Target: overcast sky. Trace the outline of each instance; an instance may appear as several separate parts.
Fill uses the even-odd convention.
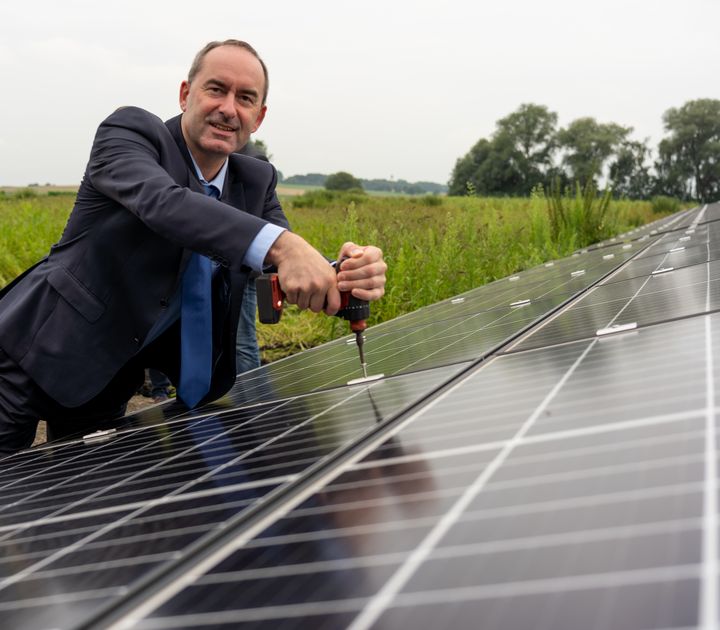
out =
[[[271,71],[268,113],[256,136],[267,143],[276,166],[286,175],[346,170],[358,177],[447,182],[455,162],[480,138],[492,134],[496,121],[527,101],[542,104],[557,112],[562,126],[583,115],[634,127],[636,139],[649,137],[654,146],[663,135],[662,112],[696,98],[720,98],[720,0],[495,0],[378,1],[300,0],[190,2],[186,0],[127,0],[113,5],[95,0],[4,0],[0,6],[0,185],[26,185],[32,182],[76,185],[81,178],[97,124],[120,105],[139,105],[166,119],[179,112],[178,89],[196,52],[210,39],[243,38],[256,47]]]

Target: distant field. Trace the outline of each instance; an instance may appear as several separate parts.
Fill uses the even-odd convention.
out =
[[[306,191],[318,187],[305,186],[289,184],[278,184],[277,189],[277,193],[279,197],[288,196],[295,196],[304,194]]]
[[[378,244],[383,250],[389,266],[386,296],[372,306],[371,324],[398,316],[548,260],[561,257],[584,245],[572,230],[554,240],[546,203],[543,197],[508,199],[432,196],[408,197],[348,194],[331,194],[321,189],[298,194],[298,187],[280,187],[283,205],[294,230],[328,256],[335,256],[344,241]],[[59,237],[73,204],[74,196],[54,189],[48,194],[0,194],[0,286],[4,285],[24,269],[43,256]],[[259,336],[266,361],[286,355],[347,333],[347,324],[341,320],[287,308],[280,325],[259,327]],[[652,214],[650,202],[614,201],[600,229],[607,237],[660,217]]]
[[[4,192],[7,194],[14,195],[20,192],[28,190],[32,191],[38,194],[59,193],[76,193],[79,187],[79,183],[74,185],[47,185],[27,187],[9,186],[0,187],[0,193]]]
[[[277,192],[279,197],[288,197],[301,195],[310,191],[324,190],[324,187],[320,186],[281,183],[277,187]],[[409,197],[409,198],[426,196],[425,194],[413,195],[408,195],[398,192],[379,191],[369,190],[370,191],[365,191],[367,195],[382,197]]]

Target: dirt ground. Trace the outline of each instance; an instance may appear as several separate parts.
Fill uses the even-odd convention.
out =
[[[154,404],[151,398],[138,395],[132,397],[128,403],[127,412],[129,414]],[[46,427],[46,422],[42,421],[38,425],[35,440],[32,445],[34,446],[45,443],[47,440]]]

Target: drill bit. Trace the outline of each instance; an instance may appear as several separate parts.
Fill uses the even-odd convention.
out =
[[[364,347],[364,341],[362,331],[358,330],[355,334],[356,334],[356,342],[358,347],[361,365],[364,378],[368,378],[367,371],[367,365],[365,361],[364,352],[363,345]]]

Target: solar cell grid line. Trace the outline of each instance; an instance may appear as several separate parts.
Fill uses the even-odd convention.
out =
[[[429,556],[473,502],[517,447],[524,436],[528,434],[535,423],[547,409],[551,402],[570,378],[581,363],[596,344],[596,340],[592,340],[542,402],[524,422],[515,434],[485,470],[475,480],[452,507],[427,535],[414,551],[395,572],[375,596],[365,605],[360,613],[350,626],[353,630],[360,630],[371,627],[385,613],[392,601],[405,587],[417,572],[421,565],[427,561]]]
[[[576,260],[572,266],[554,265],[552,269],[543,269],[543,275],[540,279],[521,271],[517,276],[518,281],[514,283],[507,281],[499,285],[487,285],[421,309],[392,321],[390,326],[384,326],[381,331],[386,328],[411,327],[427,321],[437,321],[457,318],[483,311],[506,307],[522,298],[526,298],[532,301],[542,299],[556,293],[574,293],[585,289],[624,261],[633,256],[635,252],[617,248],[610,253],[595,257],[595,261],[588,264],[588,259]]]
[[[34,485],[40,486],[40,492],[57,491],[60,486],[70,484],[81,477],[89,478],[91,483],[100,487],[94,492],[81,493],[78,503],[72,502],[68,504],[62,497],[59,501],[61,512],[53,512],[53,515],[71,511],[76,507],[102,494],[108,494],[120,485],[127,486],[135,478],[152,473],[161,468],[166,468],[187,453],[212,443],[220,435],[210,435],[198,445],[198,436],[202,435],[203,428],[198,421],[181,427],[169,428],[164,427],[155,431],[156,435],[146,440],[147,431],[127,433],[105,444],[103,448],[92,447],[87,450],[85,459],[75,456],[65,463],[71,465],[78,462],[90,468],[81,468],[78,473],[72,469],[68,471],[67,466],[50,468],[47,473],[40,475],[30,487],[26,484],[20,491],[25,494],[22,499],[16,499],[14,494],[10,495],[10,503],[6,508],[22,508],[23,504],[34,499]],[[90,475],[107,466],[112,466],[114,475],[121,478],[118,482],[109,485],[107,477],[97,478]],[[164,457],[164,461],[156,461],[156,451],[151,451],[149,456],[144,452],[151,449],[159,449]],[[127,460],[131,462],[130,470],[123,470],[122,467]],[[60,475],[60,485],[54,485],[54,475]],[[244,423],[240,422],[234,427],[233,431],[241,430]],[[258,416],[251,416],[244,421],[248,423]],[[168,445],[169,440],[174,438],[175,442],[172,446]],[[4,515],[0,512],[0,526]],[[172,453],[173,447],[178,452]]]
[[[508,351],[520,350],[594,336],[598,330],[608,330],[610,326],[632,323],[641,326],[656,324],[663,321],[693,316],[717,310],[720,306],[720,297],[718,289],[718,260],[707,263],[664,272],[615,283],[596,285],[567,308],[546,320],[528,335],[514,344]],[[664,269],[662,261],[658,266],[658,270]]]
[[[701,536],[707,523],[705,458],[710,441],[705,425],[714,408],[704,376],[717,382],[717,374],[707,369],[708,348],[720,345],[720,319],[714,315],[665,324],[617,337],[536,350],[493,358],[466,378],[454,391],[428,405],[390,433],[399,447],[372,452],[356,465],[349,464],[314,496],[237,550],[135,626],[139,628],[209,627],[223,623],[236,627],[301,627],[310,618],[314,627],[346,627],[388,576],[388,566],[397,567],[445,510],[445,501],[467,488],[467,474],[484,474],[488,461],[514,440],[511,435],[493,444],[477,440],[481,456],[460,449],[431,458],[435,437],[429,433],[421,443],[405,437],[419,424],[444,424],[447,433],[455,429],[449,421],[471,408],[472,395],[497,389],[496,383],[505,380],[507,390],[550,367],[559,375],[575,370],[542,414],[537,391],[525,402],[548,431],[528,431],[482,490],[449,531],[447,539],[430,553],[411,583],[414,588],[401,590],[374,627],[468,627],[469,619],[485,627],[536,627],[554,610],[555,628],[577,627],[566,615],[573,611],[584,619],[600,613],[601,627],[632,627],[617,611],[641,615],[637,627],[695,627],[703,562]],[[621,383],[635,392],[638,404],[604,421],[595,401],[611,401]],[[365,552],[328,558],[319,548],[323,542],[337,550],[344,536]],[[350,594],[321,599],[329,584],[359,583]],[[579,388],[591,393],[590,403],[569,408],[561,402]],[[673,356],[676,370],[670,374],[647,348]],[[235,607],[232,594],[250,589],[247,608]],[[673,418],[666,404],[689,389],[693,396],[679,401]],[[470,581],[441,589],[443,581],[462,575]],[[322,582],[313,592],[301,576],[312,576]],[[649,390],[648,371],[664,379]],[[336,527],[312,522],[324,513]],[[649,625],[641,626],[644,610],[655,616]],[[593,412],[587,425],[570,419]],[[554,593],[549,609],[536,603]],[[630,355],[639,363],[624,366],[622,357]],[[608,597],[616,599],[616,608],[601,606]],[[580,566],[556,562],[581,557]],[[299,583],[302,605],[290,586]],[[187,601],[211,602],[205,605],[187,607]],[[200,596],[214,592],[215,603]],[[475,413],[488,413],[481,401]],[[506,567],[518,568],[502,579]],[[439,500],[433,505],[433,481]],[[592,375],[615,375],[604,381]],[[462,390],[466,404],[456,402]],[[512,617],[518,609],[529,616]],[[668,596],[674,605],[662,605]]]
[[[668,264],[676,268],[717,259],[720,236],[720,221],[706,229],[688,235],[684,232],[678,233],[667,233],[651,247],[648,248],[621,272],[614,275],[611,281],[615,281],[639,275],[652,269],[654,261],[665,253],[669,254]]]
[[[656,234],[661,234],[666,231],[683,229],[687,224],[698,212],[699,208],[679,212],[669,217],[663,218],[633,229],[629,231],[589,246],[582,251],[592,252],[596,250],[614,246],[618,243],[636,240],[645,235]]]
[[[16,522],[4,527],[5,532],[1,538],[7,543],[9,538],[39,525],[48,520],[52,520],[56,523],[63,522],[58,519],[65,513],[70,520],[78,519],[77,510],[82,505],[86,514],[97,512],[97,501],[92,502],[96,497],[110,493],[119,485],[117,484],[106,485],[98,490],[79,499],[73,503],[67,503],[60,501],[56,510],[44,513],[39,519],[34,513],[30,515],[31,519],[24,521],[20,519]],[[160,460],[153,465],[143,467],[139,474],[159,469],[164,462]],[[125,505],[116,506],[115,512],[122,513],[128,512],[129,508]],[[122,483],[128,483],[134,476],[129,476]],[[113,512],[105,512],[109,518],[113,518]],[[9,539],[9,544],[12,545],[13,541]],[[20,500],[15,503],[22,503]],[[130,452],[134,452],[131,447]]]
[[[182,504],[184,488],[198,489],[201,477],[154,500],[142,502],[130,513],[125,510],[114,515],[114,520],[102,523],[89,533],[84,521],[78,533],[85,536],[60,549],[49,559],[43,559],[4,581],[5,590],[0,592],[0,611],[6,611],[4,618],[26,621],[52,618],[58,602],[56,596],[65,585],[69,600],[82,603],[72,610],[80,621],[105,601],[121,594],[107,589],[122,587],[122,592],[158,567],[176,561],[178,553],[190,553],[189,548],[199,544],[203,537],[211,536],[216,525],[226,526],[232,519],[242,518],[243,512],[224,514],[225,518],[217,518],[216,510],[209,522],[203,520],[188,522],[190,503]],[[299,424],[284,431],[288,435],[299,426],[309,424],[315,418],[336,414],[332,421],[315,421],[316,438],[323,446],[319,459],[330,457],[365,431],[376,431],[378,423],[407,404],[412,404],[417,391],[424,393],[428,386],[442,382],[458,367],[448,370],[415,376],[412,383],[406,379],[393,379],[376,384],[374,400],[367,397],[367,387],[342,391],[324,392],[305,397],[306,412]],[[234,505],[259,510],[258,503],[238,501],[235,485],[197,492],[193,498],[212,495],[212,504],[227,499]],[[223,487],[228,468],[241,459],[251,469],[253,456],[215,460],[205,477],[214,476]],[[297,476],[275,479],[276,483],[262,499],[270,503],[279,493],[272,494],[286,479],[288,485],[296,481]],[[154,554],[140,553],[137,544],[149,532],[151,537]],[[173,516],[163,521],[157,511],[168,507]],[[165,525],[179,519],[184,519],[178,527],[166,529]],[[272,438],[254,451],[262,456]],[[343,426],[357,425],[354,433],[343,432]],[[36,539],[26,532],[24,538],[29,546]],[[292,442],[288,442],[287,452],[292,456]],[[318,457],[308,465],[319,465]],[[57,520],[51,525],[68,525]],[[183,515],[176,509],[182,505]],[[106,590],[88,587],[102,586]],[[46,541],[50,532],[44,531]],[[33,598],[26,598],[31,591]]]
[[[715,386],[715,356],[713,350],[712,329],[711,318],[704,318],[706,339],[705,348],[706,371],[705,446],[704,458],[705,462],[705,478],[704,509],[705,521],[703,529],[702,587],[700,599],[700,625],[705,628],[717,628],[719,611],[718,605],[719,571],[718,554],[720,547],[718,540],[718,487],[717,442]]]
[[[682,212],[665,219],[660,220],[648,225],[636,229],[624,236],[624,238],[631,238],[634,240],[641,240],[651,236],[663,236],[671,233],[690,232],[700,229],[704,226],[711,225],[718,220],[715,218],[707,218],[703,208],[698,208],[691,211]]]
[[[25,483],[41,473],[47,474],[49,469],[65,465],[74,459],[83,457],[86,453],[86,448],[79,452],[75,449],[76,443],[62,443],[49,448],[38,448],[11,455],[5,462],[11,466],[3,470],[4,483],[0,484],[0,493],[5,492],[10,488],[21,483]],[[62,462],[48,461],[48,450],[52,450],[57,453],[64,450]],[[94,450],[103,448],[99,445],[95,445]],[[68,455],[73,448],[75,454]],[[0,513],[5,507],[0,505]]]
[[[692,222],[697,220],[697,216],[702,213],[702,208],[698,207],[682,211],[670,216],[659,219],[647,224],[640,226],[611,239],[589,246],[588,250],[592,251],[597,248],[602,248],[614,243],[617,240],[625,240],[629,239],[636,240],[647,235],[651,236],[660,235],[669,231],[682,230],[690,226]]]
[[[693,225],[697,226],[701,221],[708,220],[714,220],[713,218],[709,218],[707,214],[707,205],[697,207],[688,211],[682,211],[665,219],[653,223],[644,227],[649,228],[651,233],[654,229],[660,232],[669,229],[676,229],[684,227],[689,227]]]
[[[619,273],[604,281],[603,284],[630,279],[651,274],[662,265],[676,269],[680,269],[720,259],[720,246],[711,246],[706,242],[683,247],[670,247],[664,251],[657,251],[654,255],[634,260]]]

